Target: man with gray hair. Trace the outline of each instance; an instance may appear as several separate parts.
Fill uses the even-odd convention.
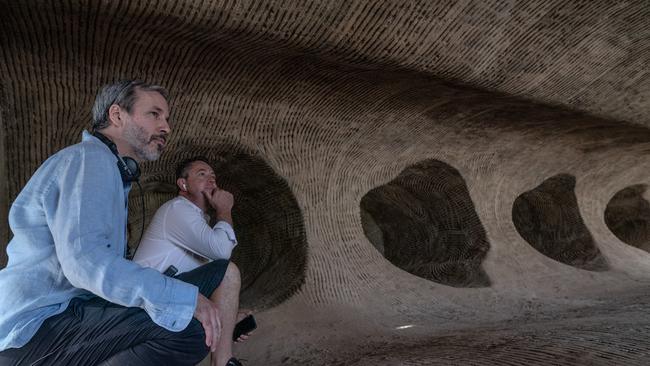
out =
[[[14,236],[7,247],[8,265],[0,271],[0,287],[5,295],[0,298],[0,365],[193,365],[201,361],[210,350],[216,351],[220,332],[219,312],[216,305],[206,298],[219,286],[239,291],[239,273],[212,273],[210,267],[185,278],[172,278],[126,259],[126,231],[128,196],[132,183],[140,177],[137,162],[156,160],[164,149],[170,131],[168,97],[164,88],[139,81],[123,81],[104,87],[99,93],[93,107],[93,134],[83,131],[81,143],[65,148],[47,159],[31,178],[12,204],[8,219]],[[236,360],[227,364],[237,365]]]

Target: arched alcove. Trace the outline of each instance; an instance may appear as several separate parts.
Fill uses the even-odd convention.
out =
[[[521,236],[535,249],[546,256],[562,263],[586,270],[600,271],[608,269],[607,264],[596,245],[580,214],[576,196],[574,191],[576,182],[575,176],[567,174],[559,174],[545,180],[537,187],[520,195],[513,204],[512,216],[515,227]]]
[[[639,184],[627,187],[616,193],[608,203],[605,212],[605,221],[610,230],[622,241],[628,244],[650,253],[650,204],[643,196],[647,188],[646,184]]]
[[[458,171],[444,162],[430,159],[420,162],[405,169],[394,179],[386,184],[371,190],[361,200],[361,220],[366,237],[391,263],[408,272],[441,284],[458,287],[485,287],[490,285],[489,279],[481,266],[489,247],[485,231],[479,219],[464,180]]]
[[[176,159],[176,163],[195,154],[197,151],[210,160],[215,170],[218,185],[233,194],[235,201],[233,212],[234,227],[239,243],[233,252],[231,260],[239,266],[242,275],[241,306],[258,310],[275,306],[290,297],[298,291],[304,282],[307,259],[307,245],[302,212],[287,182],[280,176],[259,156],[238,145],[224,144],[203,149],[195,146],[182,148]],[[174,163],[163,173],[152,174],[144,184],[147,212],[145,221],[149,221],[159,206],[176,195],[176,190],[173,177]],[[136,240],[139,235],[141,206],[139,197],[131,196],[133,214],[130,219],[131,232]]]

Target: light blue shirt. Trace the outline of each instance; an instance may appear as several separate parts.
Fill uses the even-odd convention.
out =
[[[194,286],[166,276],[151,268],[145,268],[124,258],[126,243],[127,201],[130,185],[122,182],[116,163],[116,158],[105,144],[84,130],[81,143],[66,148],[47,159],[32,177],[13,203],[9,213],[9,224],[14,235],[7,248],[8,260],[7,268],[0,270],[0,351],[23,346],[31,339],[45,319],[64,311],[73,297],[89,298],[94,294],[114,303],[126,306],[143,308],[155,323],[171,331],[182,331],[191,321],[196,305],[198,289]]]

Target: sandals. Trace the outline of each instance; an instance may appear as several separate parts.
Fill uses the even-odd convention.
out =
[[[231,358],[230,358],[226,365],[227,366],[243,366],[242,364],[237,358],[233,357]]]

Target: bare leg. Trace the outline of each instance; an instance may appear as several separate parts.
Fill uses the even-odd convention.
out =
[[[221,324],[221,334],[216,352],[212,353],[211,358],[211,366],[224,366],[232,356],[232,336],[238,311],[240,286],[241,286],[240,272],[236,265],[231,262],[228,265],[226,272],[222,281],[218,288],[214,290],[209,299],[218,305]]]

